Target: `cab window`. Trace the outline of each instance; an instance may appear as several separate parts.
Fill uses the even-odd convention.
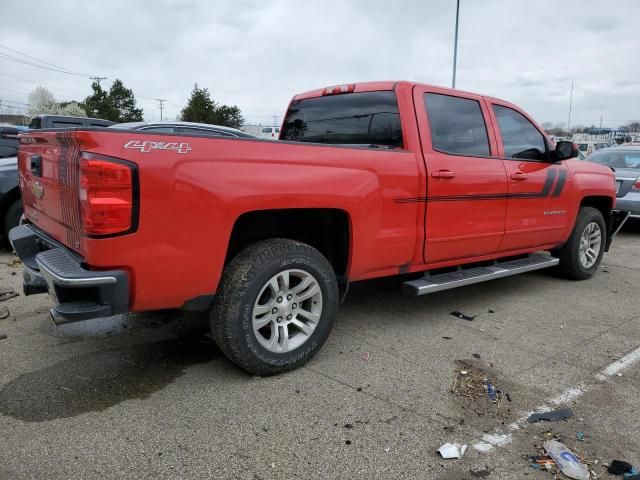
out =
[[[505,157],[512,158],[535,160],[546,160],[546,143],[543,136],[540,132],[528,119],[518,112],[510,108],[498,105],[492,105],[497,119],[503,144]]]
[[[428,116],[433,148],[444,153],[459,155],[480,156],[490,156],[490,151],[487,131],[480,105],[476,100],[440,94],[427,93],[424,98],[426,108]]]

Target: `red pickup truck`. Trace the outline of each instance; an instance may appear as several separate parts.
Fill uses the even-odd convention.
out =
[[[287,371],[307,361],[326,341],[349,282],[407,273],[403,286],[409,294],[418,295],[557,265],[569,279],[586,279],[594,274],[613,237],[616,188],[614,173],[608,167],[572,159],[578,152],[571,142],[552,143],[529,115],[506,101],[461,91],[407,82],[377,82],[336,86],[296,95],[290,103],[278,140],[213,138],[97,128],[80,128],[30,132],[20,135],[19,169],[27,223],[12,230],[9,238],[24,264],[24,294],[49,292],[56,304],[50,312],[56,324],[134,311],[174,308],[209,311],[213,334],[221,350],[235,363],[251,373],[265,375]]]

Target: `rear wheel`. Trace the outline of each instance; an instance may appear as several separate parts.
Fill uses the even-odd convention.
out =
[[[598,209],[591,207],[581,207],[573,231],[568,241],[557,253],[559,259],[561,272],[570,279],[581,280],[589,278],[597,271],[603,256],[607,238],[606,224],[603,215]]]
[[[271,375],[295,369],[310,359],[326,341],[335,319],[338,301],[338,288],[334,271],[325,257],[311,246],[289,239],[270,239],[255,243],[237,255],[226,268],[210,318],[213,335],[219,347],[231,361],[248,372],[259,375]]]

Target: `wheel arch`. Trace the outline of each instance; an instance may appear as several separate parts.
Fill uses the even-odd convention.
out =
[[[598,209],[602,214],[604,218],[607,227],[607,231],[609,230],[611,222],[611,212],[613,208],[614,200],[610,197],[606,196],[595,195],[591,196],[587,196],[583,197],[580,203],[579,207],[592,207]]]
[[[278,209],[256,210],[243,213],[235,220],[229,240],[225,262],[225,266],[242,250],[255,242],[271,238],[287,238],[309,244],[322,253],[328,260],[332,266],[340,283],[346,283],[351,257],[352,233],[351,218],[347,211],[334,208],[294,208],[292,209]]]

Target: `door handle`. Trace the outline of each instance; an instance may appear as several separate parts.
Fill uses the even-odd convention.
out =
[[[449,170],[438,170],[440,171],[435,171],[430,174],[434,178],[439,178],[448,179],[453,178],[455,177],[455,173]]]
[[[515,172],[510,175],[510,178],[517,181],[522,181],[527,179],[528,177],[528,175],[522,172],[518,171],[519,172]]]

